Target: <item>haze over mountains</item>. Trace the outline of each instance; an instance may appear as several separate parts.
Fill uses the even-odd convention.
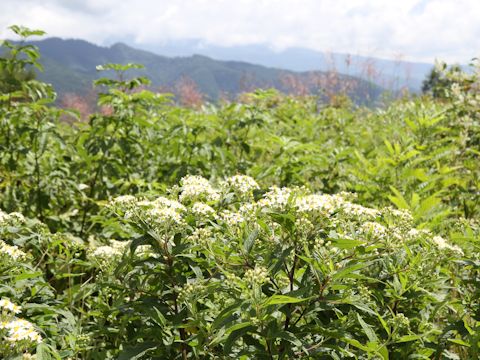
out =
[[[433,65],[420,63],[411,63],[337,54],[326,54],[306,49],[294,48],[276,52],[265,46],[256,45],[250,46],[224,47],[205,45],[196,40],[167,43],[160,46],[151,47],[151,51],[139,50],[119,42],[109,47],[103,47],[81,40],[64,40],[57,37],[31,42],[39,47],[45,71],[40,75],[40,79],[52,83],[60,94],[71,93],[86,94],[92,87],[92,81],[101,75],[95,70],[97,65],[108,63],[139,63],[144,65],[145,69],[137,73],[148,77],[152,82],[152,88],[174,91],[181,80],[189,79],[208,100],[214,101],[223,96],[235,96],[244,91],[250,91],[256,88],[266,88],[273,87],[288,93],[308,92],[312,93],[344,91],[358,103],[373,102],[385,89],[396,93],[405,87],[414,92],[418,92],[422,81]]]

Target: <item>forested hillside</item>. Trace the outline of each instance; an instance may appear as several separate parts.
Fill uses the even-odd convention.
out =
[[[69,93],[84,95],[92,90],[92,81],[100,76],[96,70],[97,64],[116,63],[122,64],[135,63],[143,64],[145,68],[135,74],[148,77],[151,81],[151,90],[161,89],[178,93],[181,86],[189,83],[196,88],[207,100],[215,102],[220,98],[234,98],[241,93],[259,88],[274,88],[287,93],[304,93],[319,94],[326,91],[331,93],[343,91],[358,103],[374,103],[385,89],[371,82],[355,77],[332,72],[296,72],[235,61],[221,61],[198,55],[182,57],[167,57],[140,50],[118,43],[110,47],[100,47],[82,40],[63,40],[56,37],[30,43],[39,48],[42,55],[40,62],[45,68],[39,75],[40,80],[53,84],[60,96]]]

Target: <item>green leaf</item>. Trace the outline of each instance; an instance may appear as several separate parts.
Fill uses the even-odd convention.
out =
[[[34,272],[32,273],[25,273],[18,275],[14,277],[14,280],[17,281],[25,280],[39,277],[43,276],[43,273],[41,272]]]
[[[288,331],[279,331],[272,334],[272,337],[277,339],[279,338],[287,341],[297,346],[301,346],[302,344],[302,342],[292,333]]]
[[[391,191],[396,195],[394,196],[388,196],[389,199],[400,209],[409,209],[410,207],[408,203],[403,196],[398,190],[391,186],[390,187]]]
[[[136,360],[140,359],[150,351],[156,349],[158,345],[154,342],[149,342],[145,343],[142,343],[132,347],[128,347],[120,353],[120,354],[117,359],[118,360]]]
[[[256,229],[252,231],[245,240],[243,246],[244,250],[246,254],[250,254],[251,251],[253,247],[255,241],[258,237],[259,231],[260,230]]]
[[[449,342],[459,345],[467,347],[471,347],[471,344],[468,343],[460,339],[448,339]]]
[[[333,246],[334,246],[340,249],[351,249],[365,244],[365,242],[363,241],[351,239],[331,239],[330,241],[332,242]]]
[[[370,325],[367,324],[363,319],[359,313],[357,313],[357,318],[364,332],[368,338],[370,342],[374,342],[378,343],[378,338]]]
[[[309,298],[306,298],[302,299],[294,297],[283,295],[273,295],[264,302],[264,305],[268,306],[269,305],[285,304],[294,303],[298,303],[303,302],[309,300]]]
[[[349,274],[362,269],[369,266],[372,262],[363,262],[365,263],[360,263],[344,268],[341,270],[337,272],[332,276],[332,280],[338,280],[343,278],[347,278]]]
[[[422,338],[418,335],[406,335],[401,337],[396,341],[398,343],[414,341]]]

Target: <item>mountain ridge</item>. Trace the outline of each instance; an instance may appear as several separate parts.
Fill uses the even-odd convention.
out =
[[[39,79],[52,83],[59,93],[86,93],[92,89],[91,83],[101,75],[96,71],[96,66],[107,63],[141,63],[146,69],[132,72],[133,74],[147,76],[152,82],[152,89],[174,90],[182,79],[190,79],[201,93],[205,94],[206,100],[215,101],[224,95],[235,96],[244,91],[250,91],[256,88],[274,88],[287,93],[303,92],[316,93],[323,91],[332,92],[344,90],[357,102],[363,103],[375,100],[384,91],[381,87],[370,82],[353,76],[319,71],[309,71],[299,72],[234,60],[217,60],[202,54],[172,57],[161,55],[142,49],[137,49],[123,42],[118,42],[108,46],[100,46],[81,39],[63,39],[55,37],[27,42],[39,48],[41,56],[40,62],[44,65],[45,71],[39,74]],[[348,87],[343,84],[355,84]]]

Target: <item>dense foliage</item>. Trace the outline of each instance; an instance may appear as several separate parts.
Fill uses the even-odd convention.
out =
[[[26,75],[38,64],[39,54],[33,45],[6,43],[11,52],[0,61],[0,357],[10,359],[206,359],[476,359],[480,353],[480,259],[479,255],[480,213],[480,97],[477,73],[448,72],[440,100],[427,97],[397,101],[382,109],[356,108],[346,101],[325,104],[312,97],[288,97],[274,91],[256,91],[235,102],[190,109],[176,106],[171,96],[143,90],[149,79],[129,76],[127,71],[140,65],[108,64],[97,68],[109,75],[96,81],[99,90],[98,111],[90,115],[88,122],[63,122],[77,115],[54,105],[56,95],[51,86]],[[24,38],[41,33],[14,26],[12,30]]]

